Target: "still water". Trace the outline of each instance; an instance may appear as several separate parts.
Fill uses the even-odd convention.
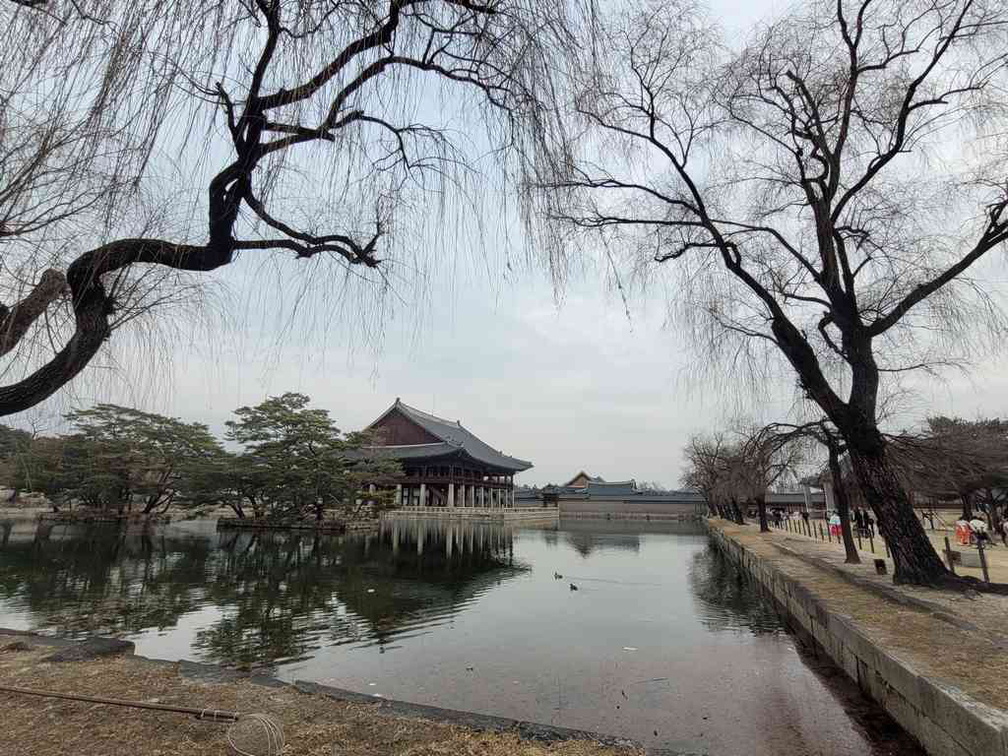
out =
[[[41,531],[28,524],[5,525],[0,533],[0,626],[71,636],[114,634],[134,640],[139,654],[172,660],[181,658],[263,669],[288,680],[306,679],[374,695],[626,736],[669,752],[729,756],[759,754],[916,754],[921,753],[837,672],[797,644],[765,598],[711,548],[696,525],[579,520],[548,529],[423,521],[386,522],[378,535],[352,537],[216,532],[211,522],[183,523],[145,532],[63,526]]]

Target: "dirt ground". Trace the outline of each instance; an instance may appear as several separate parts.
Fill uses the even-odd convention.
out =
[[[738,526],[723,520],[713,520],[716,525],[816,593],[832,610],[848,616],[869,636],[889,652],[926,676],[951,684],[983,703],[1008,711],[1008,596],[970,593],[892,585],[892,562],[888,561],[889,576],[880,576],[875,573],[871,557],[884,557],[884,548],[875,540],[876,554],[862,553],[863,565],[845,565],[842,545],[815,540],[779,529],[762,535],[756,525]],[[815,556],[862,579],[921,600],[961,620],[959,625],[937,618],[932,610],[905,605],[846,580],[831,569],[823,569],[776,549],[775,543],[800,553]]]
[[[356,704],[300,692],[291,686],[272,688],[246,681],[210,683],[184,677],[176,666],[125,656],[88,661],[52,663],[41,660],[54,650],[22,636],[0,636],[0,685],[185,706],[265,714],[281,725],[286,741],[284,756],[506,756],[629,756],[640,751],[609,748],[590,741],[574,740],[547,744],[520,739],[516,734],[481,732],[458,726],[398,716],[383,712],[380,704]],[[232,753],[226,738],[228,724],[205,721],[185,715],[23,695],[2,691],[0,695],[0,754],[118,756],[126,754],[142,756],[215,756]]]

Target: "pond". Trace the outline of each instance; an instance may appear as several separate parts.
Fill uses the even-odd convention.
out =
[[[626,736],[670,752],[726,756],[758,754],[920,754],[919,750],[839,672],[796,642],[766,599],[712,548],[698,524],[574,520],[548,529],[406,520],[385,522],[377,535],[347,537],[216,531],[210,522],[179,523],[146,532],[64,526],[41,530],[27,523],[4,526],[0,543],[0,626],[68,636],[109,633],[134,640],[139,654],[172,660],[181,658],[261,669],[288,680],[305,679],[384,697]]]

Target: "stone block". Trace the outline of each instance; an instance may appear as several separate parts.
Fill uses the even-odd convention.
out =
[[[918,733],[913,733],[929,756],[981,756],[978,754],[972,753],[950,736],[946,731],[922,714],[919,720]]]
[[[921,709],[920,682],[920,674],[908,664],[882,649],[876,649],[876,669],[889,686],[895,690],[913,706],[917,709]]]
[[[872,669],[876,669],[880,666],[877,659],[879,652],[878,647],[871,639],[860,630],[852,625],[849,637],[849,645],[855,655]]]
[[[973,756],[1002,756],[1005,752],[1004,730],[1008,727],[1008,713],[980,703],[953,686],[925,677],[919,677],[920,709],[922,717],[932,721]]]
[[[849,647],[845,645],[842,650],[842,661],[841,665],[851,680],[857,683],[858,679],[858,658]]]
[[[895,721],[905,730],[914,737],[918,737],[921,730],[921,719],[919,710],[905,698],[895,691],[891,689],[883,707]]]

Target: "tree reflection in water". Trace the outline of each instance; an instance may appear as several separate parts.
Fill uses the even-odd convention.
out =
[[[714,631],[745,630],[755,634],[778,633],[784,630],[782,621],[769,598],[763,595],[742,572],[711,544],[694,555],[688,569],[689,582],[696,602],[700,621],[707,628]]]
[[[126,635],[174,626],[182,616],[209,606],[220,609],[197,633],[193,645],[207,661],[241,665],[269,665],[301,658],[325,644],[364,643],[384,647],[398,636],[447,621],[492,586],[529,568],[514,562],[512,533],[501,525],[407,521],[385,523],[377,534],[341,537],[289,532],[234,532],[191,535],[170,528],[145,532],[58,527],[54,533],[10,538],[0,549],[0,596],[11,609],[28,611],[33,628],[71,637],[92,634]]]

